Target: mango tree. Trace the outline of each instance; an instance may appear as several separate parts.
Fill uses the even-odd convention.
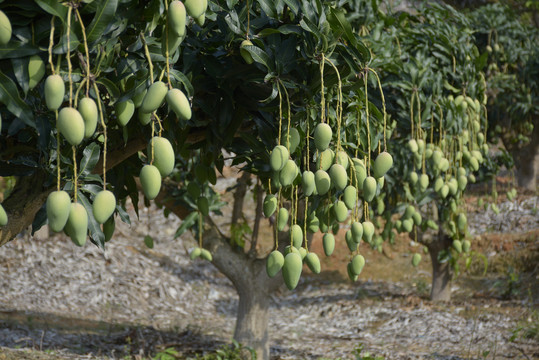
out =
[[[537,26],[510,5],[492,4],[475,9],[470,15],[473,23],[475,41],[482,54],[481,58],[485,65],[487,88],[489,99],[487,108],[490,123],[488,136],[491,140],[501,139],[505,148],[512,156],[515,162],[516,178],[519,186],[535,192],[539,175],[539,103],[537,99],[539,95],[539,53],[536,46],[539,41],[539,31]],[[508,197],[513,197],[509,192]]]
[[[422,17],[382,18],[393,26],[385,47],[364,36],[367,25],[350,15],[362,5],[357,1],[259,1],[253,2],[188,0],[184,2],[160,0],[146,2],[105,0],[60,3],[49,0],[37,0],[3,4],[0,31],[0,96],[2,121],[0,151],[0,176],[16,177],[16,183],[0,214],[0,244],[5,244],[31,224],[34,232],[47,222],[52,231],[65,232],[77,246],[84,246],[88,238],[102,249],[113,236],[115,220],[130,221],[124,207],[128,197],[136,207],[141,189],[147,201],[155,200],[185,220],[176,232],[177,236],[190,229],[198,240],[190,256],[209,260],[233,282],[240,296],[235,339],[254,348],[262,359],[269,356],[267,324],[270,293],[283,281],[290,290],[297,286],[305,262],[314,274],[320,271],[319,255],[309,251],[309,234],[322,230],[325,256],[334,252],[335,235],[341,226],[349,227],[345,237],[351,255],[347,267],[350,278],[356,280],[366,262],[358,247],[362,241],[379,248],[382,241],[394,237],[392,227],[415,234],[416,226],[435,226],[426,219],[421,221],[419,208],[429,203],[438,204],[442,244],[430,247],[431,253],[452,259],[446,239],[462,240],[465,227],[457,201],[485,153],[480,139],[484,128],[483,91],[472,57],[467,60],[464,47],[454,54],[449,41]],[[250,177],[244,175],[237,188],[230,232],[214,223],[223,205],[214,189],[218,172],[223,172],[225,156],[254,176],[257,205],[252,237],[238,236],[243,199]],[[272,253],[257,253],[261,214],[275,220]],[[401,183],[413,169],[424,175],[416,182]],[[430,36],[442,42],[443,57],[431,49]],[[405,211],[401,223],[393,222],[388,214]],[[378,223],[376,212],[386,215],[386,224]],[[467,35],[460,40],[471,49]],[[451,12],[441,17],[449,23]],[[452,36],[455,25],[445,30]]]

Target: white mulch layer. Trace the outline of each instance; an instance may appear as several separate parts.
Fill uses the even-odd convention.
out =
[[[37,349],[55,349],[68,358],[119,358],[127,354],[145,354],[164,344],[173,344],[194,350],[208,349],[230,341],[233,335],[237,296],[230,282],[210,264],[202,260],[190,261],[186,250],[195,244],[189,237],[174,240],[174,233],[180,222],[173,215],[165,219],[157,208],[141,209],[140,221],[133,214],[131,226],[118,221],[116,234],[104,252],[91,244],[79,248],[63,235],[40,233],[34,237],[24,235],[0,248],[0,347],[31,347]],[[498,358],[521,358],[539,356],[539,345],[530,340],[508,341],[520,318],[514,302],[505,302],[503,309],[493,311],[475,303],[475,315],[470,316],[468,305],[435,306],[421,300],[411,303],[406,299],[414,293],[400,284],[363,281],[353,284],[322,284],[303,278],[297,291],[283,290],[274,296],[270,312],[270,340],[273,357],[286,359],[330,357],[353,358],[355,348],[363,343],[366,351],[392,359],[458,359],[479,358],[484,351],[496,352]],[[533,209],[537,204],[537,196],[516,205],[500,204],[501,214],[495,217],[490,212],[470,214],[469,220],[471,231],[477,234],[497,226],[503,231],[526,231],[539,227],[539,219]],[[151,251],[143,243],[144,236],[150,234],[156,245]],[[25,323],[9,321],[15,318]],[[509,227],[515,222],[521,225]]]

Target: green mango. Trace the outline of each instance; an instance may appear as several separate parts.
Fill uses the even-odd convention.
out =
[[[276,196],[272,194],[268,194],[265,198],[263,204],[263,212],[265,217],[270,217],[276,211],[278,204],[278,200]]]
[[[286,285],[289,290],[293,290],[297,285],[301,276],[302,268],[302,260],[300,255],[296,253],[292,252],[287,254],[285,258],[283,267],[282,269],[283,279]]]
[[[442,158],[438,167],[440,171],[445,172],[449,169],[450,165],[449,160],[446,158]]]
[[[333,164],[330,169],[329,172],[332,184],[334,185],[337,190],[344,190],[347,185],[348,179],[347,174],[345,169],[342,165],[338,164]]]
[[[457,226],[459,230],[463,232],[464,231],[466,230],[467,222],[467,218],[465,214],[464,213],[460,213],[458,216],[457,221]]]
[[[337,221],[340,222],[344,222],[348,216],[348,210],[344,202],[339,200],[337,201],[336,201],[333,207],[333,210]]]
[[[199,250],[201,251],[200,256],[201,258],[206,260],[210,262],[214,259],[213,258],[211,252],[206,249],[202,248]]]
[[[434,183],[434,187],[433,187],[435,192],[439,192],[444,185],[444,182],[442,177],[437,177]]]
[[[452,245],[452,246],[457,252],[458,253],[462,253],[462,244],[460,240],[453,240]]]
[[[415,212],[415,207],[412,205],[408,205],[405,210],[403,217],[405,219],[407,219],[411,218],[416,211]]]
[[[157,167],[153,165],[144,165],[141,170],[139,177],[143,191],[147,199],[152,200],[156,198],[159,193],[161,187],[161,183],[162,179],[159,171]]]
[[[166,99],[167,103],[177,116],[180,121],[187,121],[191,119],[192,115],[192,111],[188,100],[184,93],[180,90],[174,88],[167,91]]]
[[[443,157],[443,152],[439,150],[434,150],[432,156],[432,163],[437,167],[439,166],[441,161]]]
[[[324,252],[326,256],[331,256],[335,248],[335,239],[333,234],[329,233],[325,233],[323,237],[323,246]]]
[[[169,4],[168,9],[168,24],[177,37],[181,37],[186,35],[186,22],[187,18],[186,9],[182,2],[177,0],[174,0]]]
[[[295,128],[290,128],[288,135],[290,139],[289,140],[291,141],[288,141],[286,131],[284,135],[285,144],[289,151],[289,153],[294,153],[298,146],[300,142],[300,135],[297,129]]]
[[[414,139],[410,139],[407,145],[409,150],[413,153],[417,153],[418,151],[418,145],[416,140]]]
[[[391,155],[387,152],[385,151],[379,154],[376,159],[373,166],[373,175],[376,179],[377,178],[383,177],[392,166],[393,164],[393,159]]]
[[[347,230],[345,234],[345,240],[347,245],[350,252],[355,252],[358,248],[358,243],[354,241],[353,236],[351,232],[351,230]]]
[[[290,229],[290,233],[291,241],[294,247],[298,249],[302,246],[303,242],[303,231],[300,225],[296,224],[293,224]]]
[[[145,96],[147,92],[147,89],[143,89],[143,90],[139,92],[133,96],[132,100],[134,104],[137,109],[141,106]]]
[[[94,217],[97,222],[101,224],[105,223],[111,216],[114,212],[116,208],[116,199],[114,194],[110,191],[106,190],[103,190],[96,194],[92,207]]]
[[[356,207],[357,201],[357,191],[355,187],[351,185],[348,185],[344,190],[343,196],[343,200],[346,205],[348,209],[352,210]]]
[[[462,242],[462,246],[463,252],[467,253],[469,252],[471,248],[471,244],[469,240],[465,240]]]
[[[280,208],[277,215],[277,227],[279,231],[283,231],[287,224],[289,216],[289,213],[287,209],[285,208]]]
[[[440,194],[443,199],[445,199],[449,193],[449,186],[446,184],[444,184],[440,190]]]
[[[140,111],[144,113],[151,113],[157,110],[161,106],[164,101],[169,89],[165,83],[161,81],[156,81],[149,87],[140,107]]]
[[[412,258],[412,265],[415,267],[417,267],[419,264],[421,260],[421,255],[418,253],[414,253],[413,257]]]
[[[354,171],[352,174],[351,179],[351,183],[357,187],[358,189],[362,189],[364,181],[367,177],[367,173],[366,168],[362,160],[357,158],[353,158],[352,161],[354,167]]]
[[[338,151],[335,156],[335,163],[341,165],[346,171],[349,167],[349,159],[348,155],[345,151],[341,150],[342,151]]]
[[[354,221],[351,225],[351,232],[353,241],[359,244],[363,235],[363,228],[362,224],[358,221]]]
[[[410,233],[413,229],[414,222],[413,219],[409,218],[411,219],[406,219],[402,221],[402,227],[404,231]]]
[[[311,171],[304,171],[302,175],[302,184],[303,194],[307,197],[312,195],[313,194],[316,187],[315,180],[315,176],[313,172]]]
[[[436,230],[436,232],[439,228],[436,222],[432,220],[427,220],[426,224],[428,228],[433,229],[431,230]]]
[[[65,107],[60,110],[58,117],[57,123],[57,127],[60,132],[66,139],[71,145],[75,146],[81,143],[84,137],[85,133],[85,128],[84,121],[81,116],[79,112],[75,109],[71,107]]]
[[[121,102],[117,102],[115,105],[115,110],[117,118],[118,123],[122,126],[126,126],[127,124],[131,119],[134,113],[135,109],[134,102],[130,99]]]
[[[191,260],[195,260],[197,258],[201,256],[201,248],[197,247],[194,248],[193,247],[189,253],[190,257]]]
[[[357,254],[352,258],[351,262],[352,266],[351,267],[352,273],[359,276],[365,264],[365,260],[363,256],[359,254]]]
[[[421,191],[425,191],[428,187],[429,183],[429,178],[427,174],[421,174],[419,178],[419,184]]]
[[[327,149],[332,138],[332,130],[330,126],[326,123],[319,123],[315,129],[314,136],[314,140],[316,148],[320,151],[323,151]]]
[[[316,188],[318,195],[325,195],[329,190],[331,186],[331,180],[329,175],[323,170],[317,170],[315,174],[315,180]]]
[[[159,170],[161,177],[165,177],[171,174],[175,166],[175,156],[174,151],[170,142],[167,138],[156,136],[149,141],[147,150],[149,159],[151,158],[152,150],[153,145],[153,160],[152,164]]]
[[[115,229],[115,221],[113,216],[111,216],[103,225],[102,230],[104,234],[105,238],[105,242],[106,242],[110,241],[114,233]]]
[[[65,232],[77,246],[83,246],[86,242],[87,233],[88,229],[88,215],[86,210],[82,204],[78,203],[72,203],[70,208],[68,220],[64,228]]]
[[[414,171],[410,171],[408,178],[411,185],[413,186],[417,183],[419,178],[417,173]]]
[[[313,252],[309,252],[305,257],[305,262],[311,271],[316,274],[319,274],[321,270],[321,266],[319,258],[316,253]]]
[[[423,154],[423,153],[425,150],[425,141],[423,139],[419,139],[417,140],[418,152],[419,154]]]
[[[279,176],[279,180],[281,185],[284,187],[291,185],[292,185],[298,173],[298,169],[296,164],[294,160],[289,159],[285,164],[285,165],[281,170]]]
[[[244,39],[240,45],[240,54],[243,58],[246,63],[248,64],[252,64],[254,61],[250,53],[246,48],[245,50],[245,46],[252,46],[253,44],[250,40],[246,39],[245,41]]]
[[[57,75],[50,75],[45,79],[44,90],[44,94],[47,107],[50,110],[58,110],[63,102],[65,93],[65,85],[63,80],[61,76]]]
[[[335,158],[335,154],[332,150],[328,148],[320,153],[317,159],[316,168],[321,170],[328,171],[334,162]]]
[[[467,185],[468,180],[466,176],[464,175],[459,175],[458,178],[457,183],[458,181],[458,189],[462,191],[464,191]]]
[[[370,243],[374,234],[375,229],[373,223],[369,221],[365,221],[362,223],[363,231],[363,239],[365,242]]]
[[[456,194],[458,190],[458,183],[456,179],[455,178],[451,178],[448,182],[447,184],[449,188],[449,193],[452,195],[456,195]]]
[[[63,230],[68,220],[71,207],[71,201],[70,197],[68,193],[64,191],[54,191],[49,194],[46,203],[46,211],[50,229],[55,232],[59,232]]]
[[[152,113],[144,113],[139,110],[138,113],[138,117],[139,121],[142,125],[146,125],[149,124],[152,118]]]
[[[29,89],[33,89],[41,80],[45,74],[46,71],[44,63],[40,56],[36,55],[30,56],[28,67],[29,85]],[[0,28],[1,26],[1,20],[0,22]]]
[[[92,98],[88,97],[83,97],[79,102],[77,108],[84,122],[85,133],[84,136],[86,138],[90,138],[95,132],[99,118],[98,110],[97,106],[95,102]]]
[[[0,226],[6,226],[8,223],[8,217],[6,212],[3,206],[0,203]]]
[[[352,264],[350,261],[347,265],[347,271],[349,278],[352,282],[354,282],[358,280],[358,275],[354,274],[353,270],[352,269]]]
[[[307,225],[307,230],[312,233],[317,233],[315,232],[319,231],[320,222],[318,218],[313,213],[309,215]]]
[[[284,258],[283,254],[279,251],[277,250],[273,250],[269,255],[266,261],[266,271],[269,277],[274,277],[282,268],[284,264]]]
[[[197,18],[204,14],[206,10],[207,6],[207,0],[185,0],[184,3],[186,9],[188,14],[193,18]]]
[[[414,212],[413,216],[412,214],[412,219],[413,221],[416,226],[420,226],[422,222],[422,217],[420,213],[418,212]]]
[[[270,165],[273,171],[280,171],[283,169],[287,162],[289,158],[289,153],[285,146],[280,145],[276,145],[278,146],[275,146],[270,155]]]
[[[377,184],[375,178],[371,176],[369,176],[364,180],[363,187],[363,196],[365,201],[370,202],[373,200],[376,194]]]
[[[0,45],[4,46],[8,44],[11,38],[12,32],[12,27],[9,19],[5,14],[4,12],[0,10]]]

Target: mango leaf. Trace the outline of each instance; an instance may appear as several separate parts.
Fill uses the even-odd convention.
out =
[[[105,30],[109,24],[114,18],[117,8],[118,4],[118,0],[102,0],[100,6],[97,7],[97,11],[94,18],[90,24],[87,29],[87,41],[91,43],[99,39],[103,34]]]
[[[1,72],[0,73],[0,102],[2,102],[13,115],[21,120],[27,125],[33,128],[37,128],[36,127],[32,111],[28,105],[21,99],[19,92],[15,83],[8,77]]]
[[[67,7],[63,5],[60,1],[54,0],[34,0],[37,4],[39,6],[44,10],[50,14],[59,18],[64,23],[67,16]]]
[[[267,54],[266,52],[256,46],[252,45],[247,45],[242,48],[248,51],[256,62],[260,63],[265,66],[268,70],[273,71],[273,63],[272,63],[270,58]]]
[[[92,205],[86,196],[80,191],[77,192],[79,202],[83,205],[88,214],[88,228],[90,233],[90,237],[94,243],[102,249],[104,249],[105,237],[101,229],[100,225],[95,219],[93,214],[93,210]]]
[[[153,249],[154,245],[154,241],[152,237],[150,235],[146,235],[144,238],[144,243],[149,249]]]
[[[80,164],[80,176],[84,176],[88,174],[93,170],[97,163],[99,159],[100,155],[100,146],[94,142],[89,145],[83,150],[83,157]]]
[[[198,212],[194,211],[185,217],[185,218],[182,223],[177,230],[175,234],[174,238],[176,238],[182,235],[186,230],[194,225],[197,220],[198,214]]]
[[[110,80],[104,77],[100,77],[96,82],[96,83],[104,86],[107,90],[110,96],[114,99],[118,99],[120,96],[120,91],[116,84]]]
[[[20,41],[14,41],[14,40],[3,46],[0,46],[0,60],[5,59],[15,58],[19,58],[29,56],[36,54],[40,52],[39,48],[28,43],[24,43]]]

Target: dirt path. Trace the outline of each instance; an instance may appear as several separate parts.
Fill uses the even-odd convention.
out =
[[[229,281],[206,262],[189,260],[186,250],[194,244],[191,239],[172,239],[179,220],[172,217],[164,219],[156,209],[141,209],[141,218],[130,226],[119,222],[117,234],[104,253],[90,244],[81,249],[60,235],[39,234],[35,237],[23,236],[0,249],[0,289],[0,360],[18,358],[38,359],[121,358],[126,355],[148,356],[172,344],[185,354],[208,351],[231,341],[238,298]],[[430,264],[426,259],[417,270],[409,266],[411,252],[401,251],[415,244],[407,242],[387,256],[372,252],[359,282],[352,284],[344,280],[336,265],[339,255],[324,261],[322,277],[304,276],[296,292],[284,290],[272,297],[270,335],[272,357],[286,359],[309,358],[353,358],[357,347],[363,345],[365,351],[390,359],[480,359],[484,358],[539,359],[538,273],[531,271],[532,277],[518,271],[514,280],[506,273],[494,273],[485,278],[475,276],[480,270],[459,278],[453,286],[454,300],[448,305],[434,305],[427,300]],[[537,251],[538,221],[531,204],[511,209],[519,219],[528,215],[528,221],[517,226],[525,233],[508,240],[486,236],[476,239],[476,246],[486,252],[493,264],[521,252],[529,254]],[[493,214],[479,212],[470,222],[487,228],[485,217]],[[151,233],[155,243],[154,249],[147,249],[142,238]],[[476,235],[485,232],[479,226]]]

